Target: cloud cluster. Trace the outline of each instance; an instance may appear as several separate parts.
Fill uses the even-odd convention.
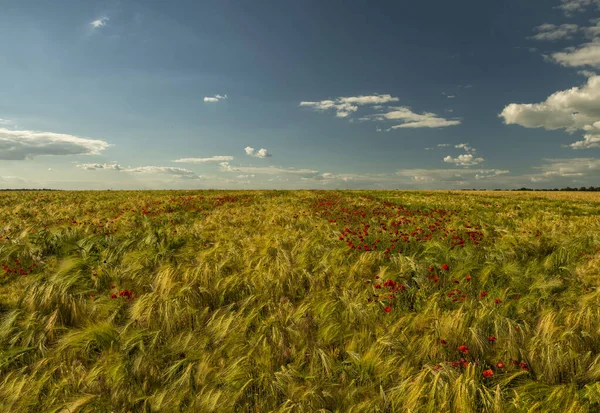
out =
[[[261,149],[257,151],[253,148],[249,146],[247,146],[244,150],[247,155],[259,158],[263,158],[272,157],[272,156],[266,149],[262,148]]]
[[[484,159],[480,157],[476,158],[471,154],[462,154],[454,158],[451,156],[447,156],[443,158],[443,161],[447,163],[451,163],[462,166],[471,166],[476,165],[484,161]]]
[[[313,102],[309,101],[300,102],[300,106],[309,107],[320,111],[335,110],[336,114],[336,117],[344,118],[357,111],[359,105],[380,105],[386,103],[399,101],[399,99],[388,94],[379,95],[375,94],[376,95],[348,97],[339,97],[334,100],[326,100]]]
[[[213,103],[215,103],[225,99],[227,99],[227,95],[221,95],[217,94],[211,97],[204,97],[204,102]]]
[[[571,39],[579,30],[579,26],[575,24],[564,24],[560,25],[548,24],[543,24],[533,29],[538,33],[530,38],[536,40],[549,41],[553,41],[563,39]]]
[[[95,155],[100,153],[111,145],[104,141],[78,137],[73,135],[47,132],[24,130],[11,130],[0,127],[0,160],[19,160],[32,159],[38,156],[52,155],[56,156],[65,155]]]
[[[389,112],[377,115],[374,119],[381,120],[390,120],[399,121],[403,123],[391,126],[391,129],[406,128],[420,128],[424,127],[431,128],[437,128],[461,124],[461,120],[448,120],[438,116],[434,113],[426,112],[419,114],[415,113],[408,107],[402,106],[404,107],[392,107]]]
[[[143,166],[139,167],[123,169],[124,172],[136,173],[149,174],[158,174],[169,175],[180,178],[187,179],[199,179],[200,177],[192,171],[187,169],[173,167],[155,166]]]
[[[111,170],[123,173],[148,174],[153,174],[166,175],[181,179],[202,179],[197,174],[190,170],[176,167],[153,166],[129,167],[125,168],[115,163],[85,163],[76,165],[77,168],[88,170]]]
[[[401,169],[396,172],[396,175],[403,177],[409,177],[414,181],[419,183],[434,182],[434,181],[449,182],[466,183],[468,179],[474,178],[477,179],[483,179],[497,176],[509,173],[509,170],[487,169],[483,170],[471,169]]]
[[[572,17],[576,13],[585,11],[589,6],[595,5],[600,8],[600,0],[561,0],[561,4],[556,8],[562,9],[564,13],[567,17]]]
[[[102,164],[98,163],[86,163],[82,164],[75,165],[77,166],[75,167],[87,170],[95,170],[99,169],[108,170],[114,170],[118,171],[123,170],[121,166],[115,163],[111,164],[105,163]]]
[[[381,104],[399,101],[399,99],[388,94],[383,95],[376,95],[349,97],[340,97],[334,100],[326,100],[314,102],[300,102],[300,106],[310,107],[316,110],[321,111],[334,110],[336,113],[336,117],[345,118],[358,111],[360,106],[367,105],[371,105],[371,109],[383,110],[383,112],[374,114],[368,114],[358,118],[359,121],[394,121],[401,122],[384,130],[387,131],[400,128],[419,128],[423,127],[432,128],[437,128],[461,124],[460,120],[447,120],[433,113],[427,112],[420,114],[413,112],[409,107],[405,106],[396,107],[392,106],[385,106]],[[377,131],[383,131],[383,129],[377,127]]]
[[[593,76],[588,79],[586,84],[580,87],[574,87],[570,89],[553,93],[544,101],[539,103],[519,104],[513,103],[506,106],[499,116],[504,118],[504,124],[517,124],[529,128],[543,128],[549,130],[563,129],[570,133],[580,130],[587,131],[583,141],[574,142],[570,147],[578,149],[597,147],[600,134],[600,76]]]
[[[214,157],[202,158],[182,158],[177,160],[173,160],[172,162],[181,163],[206,163],[217,162],[230,161],[234,159],[234,157],[232,156],[212,156]]]

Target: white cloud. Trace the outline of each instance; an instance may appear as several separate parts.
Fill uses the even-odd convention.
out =
[[[168,175],[179,178],[186,179],[200,179],[201,177],[197,175],[192,171],[187,169],[171,167],[155,166],[144,166],[140,167],[122,169],[123,172],[135,173],[150,174],[159,174]]]
[[[384,103],[395,102],[399,100],[397,97],[393,97],[389,94],[385,94],[383,95],[376,95],[349,97],[339,97],[337,100],[342,103],[348,103],[360,105],[379,105]]]
[[[457,97],[454,95],[447,95],[446,97],[450,99]]]
[[[564,39],[570,39],[575,34],[579,31],[579,26],[575,24],[563,24],[558,26],[553,24],[543,24],[533,29],[539,33],[529,38],[536,40],[549,41]]]
[[[101,18],[90,22],[90,25],[95,29],[103,27],[107,24],[105,23],[110,19],[107,17],[103,17]]]
[[[490,170],[485,171],[485,170],[480,171],[476,174],[475,175],[475,179],[478,180],[491,178],[499,176],[500,175],[507,174],[510,172],[507,170],[501,170],[494,169]]]
[[[447,156],[442,160],[447,163],[453,163],[457,165],[464,166],[468,166],[477,165],[485,160],[482,158],[476,158],[471,154],[462,154],[455,158]]]
[[[448,120],[440,117],[433,113],[426,112],[422,114],[418,114],[411,111],[410,107],[393,107],[391,111],[380,115],[387,120],[396,120],[404,122],[401,124],[391,126],[392,129],[403,128],[422,128],[420,127],[437,128],[461,124],[460,120]]]
[[[248,146],[244,149],[247,155],[259,158],[263,158],[272,157],[272,156],[266,149],[262,148],[256,152],[255,148],[253,148]]]
[[[575,87],[568,90],[556,92],[540,103],[530,104],[517,104],[513,103],[506,106],[499,116],[504,118],[504,124],[517,124],[529,128],[543,128],[549,130],[563,129],[570,133],[580,130],[586,131],[585,140],[576,142],[571,147],[578,149],[589,147],[596,147],[597,141],[596,137],[600,135],[600,76],[593,76],[588,79],[586,84],[580,87]]]
[[[493,177],[509,173],[508,170],[489,169],[485,170],[469,169],[401,169],[396,172],[396,175],[403,177],[408,177],[417,182],[422,183],[432,182],[436,181],[466,183],[468,179],[478,176],[482,179],[481,177]]]
[[[451,144],[447,144],[443,143],[445,144],[437,144],[437,147],[448,147],[452,146]]]
[[[87,170],[95,170],[99,169],[110,170],[115,170],[119,171],[123,168],[119,165],[115,163],[111,164],[103,163],[104,164],[96,163],[87,163],[83,164],[79,164],[75,167]]]
[[[470,146],[466,143],[462,143],[455,145],[455,148],[462,149],[463,149],[468,153],[475,153],[476,151],[476,149]]]
[[[248,166],[233,166],[226,162],[219,163],[222,172],[238,172],[238,173],[254,175],[259,174],[277,175],[284,174],[297,175],[309,177],[313,177],[320,173],[315,170],[307,169],[285,168],[273,166],[258,167]]]
[[[224,99],[227,99],[227,95],[221,95],[217,94],[212,97],[204,97],[204,102],[213,103],[218,102]]]
[[[339,97],[333,100],[314,101],[316,102],[306,101],[300,102],[300,106],[310,107],[319,111],[326,111],[331,109],[336,111],[336,117],[344,118],[357,111],[360,105],[378,105],[385,103],[398,101],[399,99],[388,94],[379,95],[375,94],[375,95],[347,97]]]
[[[234,159],[234,157],[232,156],[212,156],[214,157],[204,158],[182,158],[177,160],[173,160],[172,162],[181,163],[204,163],[217,162],[230,161]]]
[[[130,167],[125,168],[115,163],[110,164],[106,163],[101,164],[99,163],[89,163],[85,164],[79,164],[75,167],[87,170],[111,170],[123,173],[129,173],[149,175],[166,175],[180,179],[201,179],[202,177],[190,170],[176,167],[152,166]]]
[[[104,141],[78,137],[73,135],[37,131],[23,130],[12,130],[0,128],[0,160],[20,160],[31,159],[37,156],[52,155],[56,156],[65,155],[96,155],[106,149],[111,145]]]
[[[585,11],[589,6],[593,5],[600,6],[600,0],[561,0],[561,4],[556,8],[562,9],[564,13],[567,17],[571,17],[576,13]]]
[[[577,141],[569,145],[572,149],[577,149],[600,148],[600,134],[596,135],[590,134],[584,134],[584,140]]]
[[[591,43],[586,43],[576,48],[574,47],[567,48],[564,52],[556,52],[551,55],[551,59],[563,66],[570,67],[577,67],[588,66],[594,68],[600,68],[600,42],[589,42]]]
[[[596,175],[600,170],[600,159],[588,158],[570,158],[565,159],[545,159],[547,164],[534,168],[542,171],[541,174],[532,176],[532,178],[536,178],[541,179],[549,177],[564,177],[585,176],[591,174]]]

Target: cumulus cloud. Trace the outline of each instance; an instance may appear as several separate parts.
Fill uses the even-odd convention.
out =
[[[470,146],[466,143],[460,143],[454,146],[456,147],[454,148],[463,149],[468,153],[475,153],[476,151],[476,149]]]
[[[572,149],[577,149],[600,148],[600,134],[596,135],[590,134],[584,134],[584,140],[577,141],[569,145]]]
[[[218,94],[211,97],[204,97],[204,102],[213,103],[215,103],[225,99],[227,99],[227,95],[220,95]]]
[[[379,105],[390,102],[394,102],[400,100],[396,97],[393,97],[389,94],[384,94],[380,95],[376,94],[375,95],[347,97],[339,97],[334,100],[310,101],[304,101],[300,102],[299,106],[309,107],[315,110],[322,111],[335,110],[336,114],[336,117],[344,118],[357,111],[360,105]]]
[[[108,23],[106,22],[110,19],[107,17],[103,17],[101,18],[90,22],[90,25],[95,29],[103,27]]]
[[[256,152],[255,148],[253,148],[248,146],[244,149],[247,155],[259,158],[263,158],[272,157],[272,156],[266,149],[262,148]]]
[[[111,146],[105,141],[79,137],[72,135],[47,132],[24,130],[12,130],[0,128],[0,160],[19,160],[32,159],[37,156],[52,155],[56,156],[65,155],[96,155]]]
[[[562,66],[571,67],[579,67],[588,66],[594,68],[600,68],[600,42],[592,42],[586,43],[578,47],[572,47],[568,48],[563,52],[558,52],[551,54],[551,59]]]
[[[77,166],[75,167],[87,170],[95,170],[99,169],[110,170],[115,170],[119,171],[123,168],[122,167],[116,163],[109,164],[107,163],[99,164],[101,163],[86,163],[82,164],[75,165]]]
[[[202,158],[182,158],[177,160],[173,160],[172,162],[181,163],[204,163],[217,162],[230,161],[234,159],[234,157],[232,156],[212,156],[214,157]]]
[[[529,128],[543,128],[549,130],[563,129],[571,134],[579,129],[587,132],[583,141],[575,142],[571,147],[578,149],[589,147],[596,147],[597,139],[600,134],[600,76],[594,76],[589,78],[584,86],[572,88],[568,90],[555,92],[543,102],[532,104],[519,104],[513,103],[506,106],[499,116],[504,118],[504,124],[517,124]]]
[[[600,0],[561,0],[561,4],[556,8],[562,9],[564,13],[567,17],[571,17],[576,13],[585,11],[588,7],[593,5],[600,6]]]
[[[479,157],[480,158],[476,158],[471,154],[462,154],[454,158],[451,156],[447,156],[443,158],[443,161],[447,163],[453,163],[457,165],[464,166],[469,166],[476,165],[484,161],[484,159]]]
[[[448,120],[440,117],[434,113],[424,112],[426,113],[420,114],[415,113],[408,107],[393,107],[391,111],[377,116],[387,120],[401,121],[403,123],[391,126],[391,129],[404,128],[420,128],[424,127],[431,128],[437,128],[451,126],[461,124],[460,120]]]
[[[533,29],[538,33],[530,37],[531,39],[545,41],[553,41],[563,39],[571,39],[579,30],[579,26],[575,24],[564,24],[560,25],[548,24],[543,24]]]

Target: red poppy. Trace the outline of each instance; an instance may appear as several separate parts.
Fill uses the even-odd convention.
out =
[[[447,345],[447,341],[443,339],[441,339],[440,342],[442,345]]]
[[[504,363],[500,361],[500,363],[499,361],[496,365],[497,368],[502,369],[506,366],[505,365]]]
[[[494,300],[495,305],[496,304],[500,304],[502,301],[501,299],[497,298]]]
[[[483,298],[487,296],[489,294],[485,291],[483,291],[482,293],[481,291],[480,297]]]
[[[520,365],[521,369],[525,371],[529,371],[529,368],[527,363],[523,362],[521,362],[520,364],[519,362],[519,367]]]
[[[445,271],[449,270],[449,268],[448,264],[443,264],[441,268],[444,272]]]
[[[484,377],[488,378],[493,376],[494,374],[493,370],[489,369],[485,370],[483,372]]]
[[[471,275],[467,275],[466,278],[466,279],[468,282],[471,281],[472,278]]]
[[[460,345],[462,346],[458,346],[458,350],[465,354],[469,353],[467,352],[469,351],[467,346],[465,345]]]
[[[384,311],[387,313],[391,312],[391,307],[388,306],[384,308]]]
[[[488,339],[488,341],[492,343],[496,341],[498,339],[494,336],[489,336]]]

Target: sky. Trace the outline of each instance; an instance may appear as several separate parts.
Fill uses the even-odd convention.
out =
[[[497,189],[600,186],[600,75],[600,4],[600,0],[508,0],[495,2],[476,0],[441,1],[271,0],[75,1],[0,0],[0,184],[0,188],[106,189]]]

